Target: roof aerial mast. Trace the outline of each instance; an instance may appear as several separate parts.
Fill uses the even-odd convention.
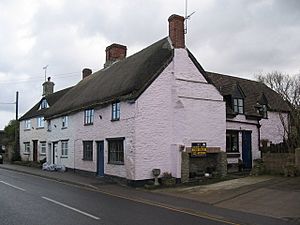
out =
[[[188,22],[187,19],[188,21],[191,17],[195,12],[195,11],[188,15],[187,11],[188,11],[187,7],[188,9],[188,2],[189,1],[185,0],[185,19],[184,17],[185,21],[184,33],[187,34],[188,23],[186,22]]]

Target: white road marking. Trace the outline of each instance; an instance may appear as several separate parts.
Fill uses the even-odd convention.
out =
[[[42,198],[46,200],[59,205],[72,210],[82,214],[86,216],[90,217],[96,220],[98,220],[101,218],[92,215],[88,213],[82,211],[75,208],[62,203],[46,197],[42,196]]]
[[[2,183],[6,185],[14,188],[25,192],[26,190],[22,188],[16,186],[3,181],[0,181],[0,183]]]

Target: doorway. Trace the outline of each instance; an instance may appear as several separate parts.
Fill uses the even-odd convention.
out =
[[[58,142],[53,142],[53,146],[52,157],[52,163],[55,164],[57,160],[57,154]]]
[[[38,158],[38,141],[37,140],[33,140],[33,161],[36,162]]]
[[[99,141],[95,142],[97,143],[97,175],[103,177],[104,175],[104,141]]]
[[[252,143],[251,131],[243,131],[242,134],[242,158],[245,170],[246,169],[251,169],[252,167]]]

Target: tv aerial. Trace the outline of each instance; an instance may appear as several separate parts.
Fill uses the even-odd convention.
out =
[[[187,11],[189,10],[187,10],[188,6],[188,2],[189,1],[185,0],[185,16],[184,18],[185,20],[184,33],[187,34],[188,26],[188,19],[189,21],[191,17],[195,12],[195,11],[188,15]]]

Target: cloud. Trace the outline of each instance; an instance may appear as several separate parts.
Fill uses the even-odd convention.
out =
[[[129,55],[168,35],[168,17],[174,13],[184,15],[184,0],[149,0],[145,1],[131,0],[100,0],[91,0],[87,1],[79,0],[46,0],[42,1],[34,0],[1,0],[0,5],[1,10],[0,19],[0,91],[0,101],[14,101],[15,92],[20,91],[20,114],[24,113],[34,105],[41,97],[44,78],[43,66],[48,65],[47,76],[51,76],[57,90],[76,84],[81,78],[81,70],[86,66],[96,71],[102,68],[105,60],[105,47],[114,42],[127,45]],[[252,78],[255,73],[276,70],[292,74],[299,73],[300,44],[299,40],[300,32],[300,3],[296,0],[285,1],[277,0],[227,1],[217,0],[211,1],[188,1],[189,13],[196,11],[188,22],[187,45],[205,69],[218,72]],[[0,130],[14,115],[14,107],[0,104],[0,112],[2,116],[0,122]]]

